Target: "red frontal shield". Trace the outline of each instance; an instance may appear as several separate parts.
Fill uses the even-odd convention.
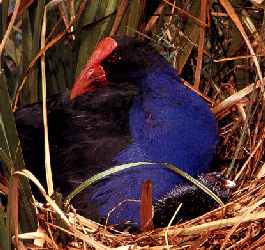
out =
[[[76,97],[86,93],[95,91],[97,87],[105,86],[107,82],[106,78],[106,74],[103,68],[100,64],[105,59],[110,55],[117,46],[117,42],[111,37],[107,37],[99,42],[88,61],[88,62],[84,67],[77,79],[76,79],[70,94],[70,99],[74,99]]]

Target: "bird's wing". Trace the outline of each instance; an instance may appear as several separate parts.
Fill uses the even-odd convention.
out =
[[[45,179],[43,174],[44,164],[44,133],[42,111],[42,102],[37,102],[32,104],[27,105],[19,109],[14,113],[15,117],[17,130],[21,144],[26,167],[36,175],[39,180],[43,183]],[[48,116],[55,110],[63,108],[63,105],[67,105],[67,94],[56,94],[47,99],[47,104]],[[53,153],[53,144],[50,149]]]
[[[137,94],[137,90],[130,84],[125,83],[122,87],[115,84],[111,84],[104,88],[98,89],[95,93],[91,93],[81,96],[70,102],[65,95],[58,95],[47,100],[48,114],[49,136],[52,164],[55,181],[59,187],[61,182],[70,183],[69,186],[63,184],[63,193],[69,193],[71,188],[76,185],[80,180],[91,176],[110,167],[116,154],[130,143],[129,122],[129,118],[128,114],[133,98]],[[35,103],[19,110],[15,113],[16,119],[17,127],[23,150],[26,166],[44,182],[44,141],[42,115],[42,107],[41,103]]]

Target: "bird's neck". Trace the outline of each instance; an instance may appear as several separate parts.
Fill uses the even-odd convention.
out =
[[[182,88],[183,86],[180,82],[180,80],[175,70],[171,68],[167,67],[163,65],[155,65],[150,69],[145,71],[144,77],[141,78],[137,83],[143,93],[143,96],[145,96],[149,98],[151,97],[158,98],[176,98],[176,93],[178,88]]]

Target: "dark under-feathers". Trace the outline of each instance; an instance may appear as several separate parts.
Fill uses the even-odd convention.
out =
[[[94,93],[89,93],[79,97],[70,103],[67,94],[58,94],[51,97],[47,101],[49,137],[51,155],[51,159],[54,175],[55,185],[65,194],[69,193],[77,184],[86,178],[104,170],[112,164],[112,160],[115,155],[130,142],[128,122],[128,110],[134,97],[138,92],[131,84],[123,83],[123,88],[118,85],[109,84],[106,88],[99,89]],[[42,102],[28,105],[16,111],[15,115],[17,128],[21,142],[25,160],[26,166],[44,182],[44,131],[42,119]],[[67,188],[65,184],[69,185]]]

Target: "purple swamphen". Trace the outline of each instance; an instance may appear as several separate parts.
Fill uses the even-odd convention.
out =
[[[183,85],[180,81],[175,69],[149,45],[145,42],[126,37],[107,37],[98,44],[89,61],[76,81],[70,94],[65,93],[53,96],[47,102],[48,110],[49,132],[53,173],[56,186],[64,197],[83,181],[96,174],[117,165],[133,162],[156,162],[157,164],[124,170],[120,172],[109,176],[83,191],[73,200],[73,204],[79,213],[98,221],[106,216],[111,209],[116,208],[110,215],[108,222],[115,225],[132,220],[138,227],[139,221],[139,202],[126,202],[125,200],[139,200],[141,186],[144,181],[151,180],[153,184],[154,218],[154,226],[164,226],[168,223],[179,203],[183,201],[184,207],[178,218],[190,218],[202,213],[213,207],[216,203],[198,189],[158,162],[165,162],[174,164],[194,177],[200,175],[203,182],[222,197],[227,197],[227,190],[223,189],[224,182],[222,178],[216,174],[205,175],[210,169],[215,152],[218,139],[216,120],[208,106],[201,98]],[[15,112],[17,126],[27,167],[40,178],[44,178],[43,161],[43,131],[41,103],[34,103]],[[122,205],[115,207],[123,201]]]

